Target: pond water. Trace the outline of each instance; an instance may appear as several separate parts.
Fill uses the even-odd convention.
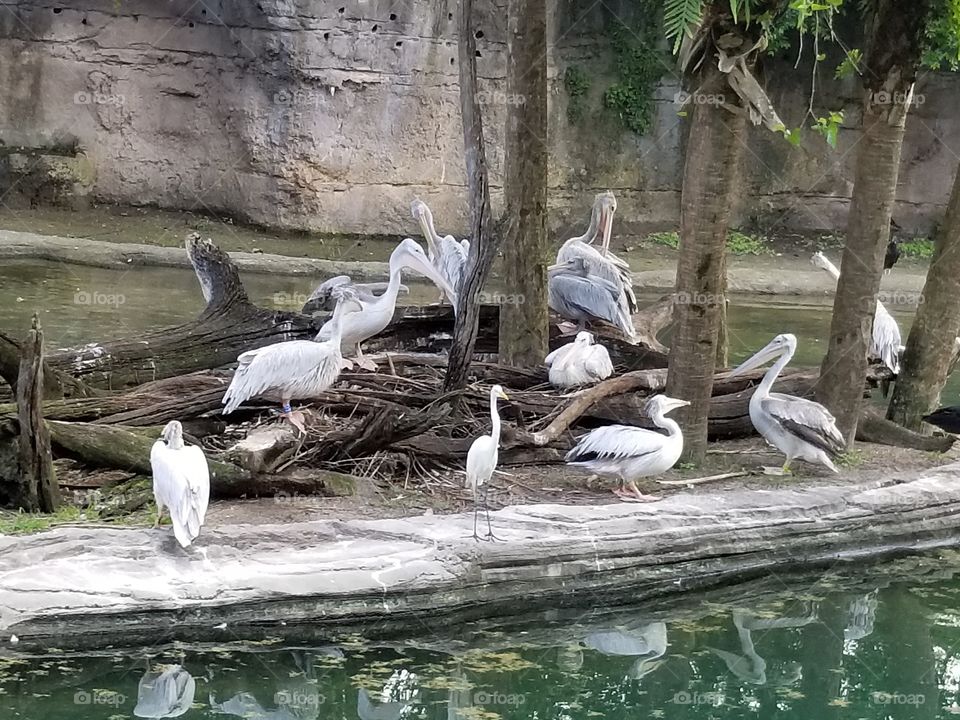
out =
[[[30,720],[108,720],[132,717],[238,718],[281,720],[353,719],[552,720],[666,718],[790,720],[910,718],[952,718],[960,713],[960,585],[954,577],[959,559],[952,555],[909,559],[863,571],[829,572],[794,581],[776,577],[698,597],[685,595],[643,607],[603,607],[598,598],[590,610],[558,609],[521,619],[505,618],[440,628],[428,617],[410,618],[405,636],[384,638],[382,626],[340,635],[309,626],[286,634],[301,638],[294,645],[274,637],[268,628],[255,640],[180,645],[166,635],[150,647],[69,652],[54,648],[30,654],[0,650],[0,717]]]

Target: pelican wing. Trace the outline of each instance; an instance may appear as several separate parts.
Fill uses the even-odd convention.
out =
[[[269,391],[275,391],[281,394],[288,391],[296,391],[306,381],[313,379],[327,365],[336,364],[334,380],[339,372],[340,361],[338,349],[327,344],[301,340],[296,340],[270,345],[243,353],[238,358],[238,366],[222,401],[225,406],[223,413],[227,415],[245,401]]]
[[[632,324],[617,300],[619,294],[614,286],[608,281],[596,276],[583,276],[565,273],[560,273],[551,278],[548,287],[551,308],[561,316],[573,320],[578,320],[582,317],[594,318],[608,322],[629,334],[627,328],[632,332]]]
[[[893,317],[879,301],[876,307],[873,325],[871,355],[876,357],[895,374],[899,374],[900,366],[899,349],[902,341],[899,326]]]
[[[574,346],[574,343],[569,343],[560,347],[548,354],[544,360],[544,364],[549,367],[551,365],[562,361]]]
[[[668,436],[652,430],[622,425],[608,425],[596,429],[579,439],[576,446],[569,451],[565,458],[566,462],[579,463],[600,459],[619,459],[640,457],[660,451]]]
[[[593,344],[587,348],[584,359],[585,370],[593,376],[599,379],[604,379],[610,376],[613,372],[613,366],[608,351],[603,345]]]
[[[771,393],[762,403],[763,409],[787,431],[814,446],[823,450],[831,456],[835,456],[845,451],[846,447],[844,439],[836,426],[835,418],[823,405],[812,401],[778,393]]]
[[[577,239],[573,239],[565,243],[558,252],[557,263],[561,263],[576,259],[582,259],[587,270],[590,275],[600,277],[614,285],[617,299],[622,295],[628,313],[636,312],[637,308],[637,302],[632,286],[632,277],[627,263],[610,253],[605,255],[598,249]]]
[[[441,238],[438,247],[438,256],[435,264],[442,275],[448,281],[455,291],[458,291],[468,258],[468,252],[460,242],[456,241],[453,237],[448,235]]]
[[[209,472],[207,462],[202,450],[194,445],[175,450],[170,448],[160,439],[152,446],[151,455],[154,493],[158,502],[169,509],[175,536],[181,546],[186,547],[198,536],[206,514],[209,497]]]

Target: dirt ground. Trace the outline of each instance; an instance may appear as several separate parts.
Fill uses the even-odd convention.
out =
[[[665,497],[681,492],[710,493],[726,490],[795,487],[842,483],[854,484],[922,470],[960,460],[960,444],[943,455],[878,445],[859,443],[849,465],[841,466],[838,474],[799,462],[794,466],[792,475],[780,477],[762,474],[761,466],[780,466],[784,459],[758,438],[713,443],[705,464],[696,468],[675,468],[659,478],[640,483],[641,491]],[[233,524],[264,524],[327,519],[368,519],[406,517],[426,513],[452,513],[472,510],[473,503],[468,491],[461,489],[463,473],[452,470],[433,478],[403,483],[367,479],[353,497],[281,497],[213,502],[206,521],[209,526]],[[491,510],[508,505],[539,503],[579,504],[611,504],[623,502],[612,493],[613,483],[590,477],[588,472],[558,464],[543,466],[509,467],[497,472],[488,494]],[[743,471],[746,475],[692,485],[663,485],[656,480],[677,481]]]

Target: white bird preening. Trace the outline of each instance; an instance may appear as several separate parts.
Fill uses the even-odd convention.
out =
[[[472,491],[474,502],[474,539],[481,540],[477,533],[478,506],[478,494],[482,494],[488,529],[486,539],[495,540],[490,521],[489,508],[486,502],[486,490],[483,486],[488,484],[497,466],[501,424],[497,403],[498,399],[509,399],[500,385],[493,385],[490,390],[491,431],[489,435],[483,435],[475,439],[468,452],[466,466],[466,487]]]
[[[548,354],[544,362],[548,366],[550,383],[556,387],[564,389],[596,383],[610,376],[614,370],[608,351],[603,345],[595,343],[592,333],[583,331],[578,333],[575,340]]]
[[[683,436],[679,425],[665,415],[673,410],[689,405],[687,401],[671,398],[661,394],[647,400],[646,411],[656,427],[667,430],[666,434],[634,426],[612,425],[597,428],[579,439],[575,447],[568,452],[564,460],[571,465],[585,467],[598,475],[616,478],[620,483],[614,492],[623,500],[644,502],[659,500],[658,496],[644,495],[638,488],[635,482],[641,478],[660,474],[673,467],[682,454],[683,446]]]
[[[456,309],[456,294],[452,286],[430,262],[421,247],[412,238],[405,238],[391,254],[389,265],[390,271],[389,281],[385,292],[374,300],[359,302],[361,310],[351,313],[343,319],[342,326],[338,326],[341,336],[339,345],[341,349],[354,350],[358,364],[366,369],[375,370],[376,366],[362,356],[361,343],[383,331],[390,323],[394,316],[402,272],[406,268],[419,272],[434,282],[449,297],[453,298],[452,305]],[[317,338],[321,340],[329,340],[333,336],[335,320],[331,319],[320,329]]]
[[[445,279],[455,292],[459,292],[462,279],[468,262],[470,245],[468,240],[457,241],[452,235],[440,236],[435,229],[432,213],[426,203],[418,198],[411,203],[411,213],[418,222],[428,246],[428,258],[437,270]],[[445,294],[452,304],[456,306],[456,298],[444,290],[441,299]]]
[[[728,377],[733,378],[778,358],[756,388],[749,402],[749,415],[756,430],[767,442],[785,454],[786,458],[781,473],[790,473],[790,464],[796,457],[809,463],[820,464],[838,473],[832,460],[845,451],[844,438],[836,426],[835,419],[826,407],[813,401],[770,391],[778,376],[793,357],[797,346],[797,338],[791,334],[782,334],[777,336],[766,346],[731,372]]]
[[[901,335],[899,327],[896,321],[879,300],[877,299],[873,324],[871,344],[869,353],[872,358],[878,359],[895,374],[899,374],[900,364]],[[821,252],[817,252],[812,256],[811,261],[814,265],[826,271],[836,281],[840,276],[840,270]]]
[[[182,547],[187,548],[198,537],[208,508],[210,488],[208,464],[202,449],[197,446],[183,444],[182,424],[178,421],[169,421],[163,430],[161,438],[153,444],[150,457],[153,479],[153,488],[157,509],[157,518],[155,528],[159,526],[164,508],[168,508],[176,539]]]
[[[367,302],[374,301],[388,289],[389,282],[354,283],[348,275],[339,275],[330,278],[319,285],[311,294],[304,305],[304,313],[315,308],[328,311],[334,310],[342,290],[348,287],[355,295],[357,300]],[[401,284],[398,292],[405,294],[409,292],[409,288]]]
[[[238,366],[222,401],[225,406],[223,414],[228,415],[247,400],[261,395],[280,396],[284,417],[304,433],[302,413],[292,411],[290,404],[291,399],[306,399],[314,397],[332,386],[341,372],[343,360],[341,353],[341,337],[344,318],[357,313],[362,309],[358,301],[344,295],[339,302],[330,322],[324,325],[316,340],[329,326],[328,339],[321,341],[297,340],[277,343],[242,353],[238,358]]]
[[[584,330],[587,323],[601,320],[619,329],[629,342],[635,342],[635,331],[629,311],[622,301],[622,292],[615,284],[601,277],[589,274],[586,261],[582,258],[573,258],[548,267],[548,306],[565,320],[576,322],[580,331]]]

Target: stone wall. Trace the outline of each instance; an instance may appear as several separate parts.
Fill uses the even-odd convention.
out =
[[[46,0],[14,0],[0,9],[0,142],[0,187],[5,203],[79,199],[211,210],[263,225],[328,232],[408,234],[416,231],[409,214],[409,201],[417,195],[431,204],[443,232],[463,231],[465,206],[458,94],[455,0],[74,0],[60,5]],[[618,194],[621,232],[673,224],[678,220],[683,128],[674,100],[676,85],[669,70],[659,91],[654,127],[643,139],[619,128],[619,121],[598,107],[611,65],[603,28],[611,13],[628,13],[630,1],[593,4],[580,0],[562,0],[553,8],[551,64],[551,224],[558,233],[585,222],[593,192],[610,188]],[[842,228],[851,185],[855,130],[847,130],[835,152],[814,135],[799,149],[757,130],[750,143],[741,220],[756,219],[768,226]],[[955,76],[927,74],[918,88],[926,100],[911,118],[896,220],[906,227],[923,228],[938,218],[949,192],[960,142],[956,102],[960,83]],[[506,0],[479,0],[476,24],[495,199],[499,203],[503,141]],[[573,61],[594,75],[591,117],[579,127],[568,124],[561,73]],[[796,72],[767,72],[771,93],[789,124],[799,123],[808,102]],[[847,104],[848,123],[855,126],[858,91],[853,83],[833,84],[821,96],[825,105]],[[29,175],[31,169],[57,181],[52,190]]]

